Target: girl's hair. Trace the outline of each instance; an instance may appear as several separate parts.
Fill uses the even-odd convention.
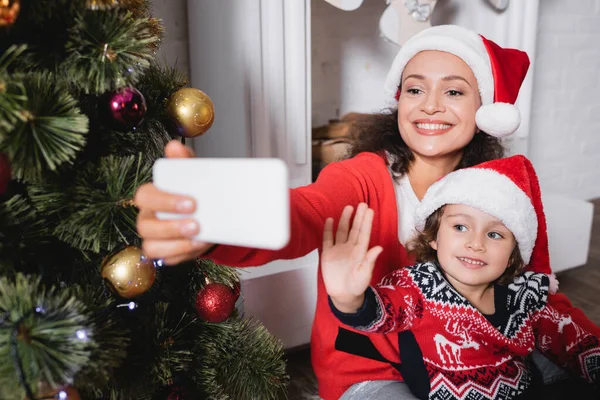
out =
[[[437,255],[437,251],[432,248],[430,244],[432,241],[436,240],[442,217],[445,207],[441,207],[428,217],[424,228],[417,236],[407,244],[407,249],[416,256],[417,262],[438,262]],[[507,284],[511,282],[515,276],[524,271],[525,264],[520,254],[518,243],[514,249],[509,259],[508,266],[504,273],[500,276],[496,282],[500,284]]]
[[[383,113],[373,114],[354,121],[352,133],[353,141],[348,154],[350,158],[362,152],[371,152],[380,153],[386,151],[394,156],[391,166],[391,170],[397,178],[407,173],[410,163],[415,159],[412,151],[403,140],[400,134],[398,126],[398,112],[397,108]],[[498,159],[504,157],[504,149],[499,139],[482,132],[474,136],[470,143],[465,147],[463,156],[456,169],[473,166],[483,162]]]

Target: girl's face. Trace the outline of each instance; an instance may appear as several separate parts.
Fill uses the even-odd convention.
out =
[[[414,153],[422,158],[460,157],[464,148],[472,139],[477,130],[475,119],[475,114],[481,103],[477,82],[473,72],[466,63],[456,56],[446,52],[436,51],[424,51],[419,53],[408,62],[403,72],[398,107],[398,126],[403,140]]]
[[[507,269],[511,254],[516,245],[514,235],[495,217],[471,207],[457,204],[450,204],[445,206],[441,219],[436,240],[430,243],[431,247],[436,250],[439,263],[446,277],[455,288],[486,286],[500,277]]]

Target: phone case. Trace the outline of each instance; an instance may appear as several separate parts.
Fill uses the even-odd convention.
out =
[[[196,239],[210,243],[224,244],[274,250],[280,249],[288,243],[290,235],[290,222],[288,176],[287,166],[282,160],[273,158],[206,158],[172,159],[163,158],[156,161],[153,167],[153,177],[155,186],[160,190],[176,194],[188,195],[196,199],[197,211],[191,215],[200,224],[200,231]],[[161,219],[172,219],[189,218],[189,215],[166,213],[158,213],[157,217]]]

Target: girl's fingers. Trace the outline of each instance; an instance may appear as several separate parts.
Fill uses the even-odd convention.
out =
[[[193,212],[196,206],[193,198],[186,196],[180,196],[160,191],[154,184],[148,183],[139,187],[135,195],[134,200],[135,205],[142,211],[146,210],[166,212],[188,214]]]
[[[376,260],[383,250],[384,249],[380,246],[375,246],[368,251],[363,261],[363,263],[361,263],[361,268],[367,268],[369,272],[373,271]]]
[[[360,203],[357,208],[355,216],[353,221],[351,230],[348,237],[348,241],[353,244],[357,243],[359,236],[359,232],[361,231],[365,214],[368,208],[367,203]]]
[[[354,210],[353,207],[348,205],[343,210],[338,226],[335,239],[335,243],[338,244],[346,243],[348,236],[349,229],[350,225],[350,219]]]
[[[364,211],[364,215],[362,223],[360,226],[360,230],[357,234],[357,244],[361,250],[361,251],[366,252],[369,246],[370,236],[371,238],[372,225],[374,216],[374,212],[371,208]]]
[[[331,248],[334,244],[333,231],[333,225],[334,223],[333,218],[327,218],[325,222],[324,230],[323,235],[323,250]]]

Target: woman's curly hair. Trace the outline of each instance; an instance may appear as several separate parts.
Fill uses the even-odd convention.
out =
[[[408,172],[409,165],[414,159],[413,152],[403,140],[398,127],[398,109],[390,109],[386,112],[374,114],[353,121],[352,136],[353,140],[349,152],[349,158],[363,152],[371,152],[380,153],[386,151],[395,157],[390,167],[397,179]],[[499,139],[482,132],[478,132],[464,150],[463,156],[456,169],[468,167],[487,161],[503,158],[505,150]]]
[[[407,244],[407,250],[415,255],[417,262],[433,262],[438,263],[437,252],[431,246],[431,242],[436,240],[442,217],[445,207],[443,206],[429,216],[422,231],[418,232],[418,235]],[[509,284],[518,274],[522,273],[526,266],[521,256],[518,244],[517,243],[509,258],[508,267],[502,275],[497,279],[496,283],[503,284]]]

